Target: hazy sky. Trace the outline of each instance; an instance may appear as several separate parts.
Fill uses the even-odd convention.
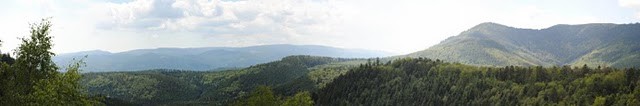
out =
[[[18,38],[28,35],[28,24],[46,17],[53,17],[54,52],[63,53],[97,49],[118,52],[133,49],[167,47],[247,46],[269,44],[305,44],[322,45],[347,48],[357,48],[386,51],[403,54],[425,49],[482,22],[495,22],[513,27],[541,29],[557,24],[606,23],[631,23],[640,21],[640,0],[93,0],[1,0],[0,5],[0,38],[3,42],[0,50],[6,52],[17,47],[19,43]]]

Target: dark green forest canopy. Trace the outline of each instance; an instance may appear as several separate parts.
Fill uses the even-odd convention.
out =
[[[553,67],[534,66],[530,67],[507,66],[503,67],[481,67],[421,58],[404,58],[391,61],[387,61],[372,59],[367,63],[350,67],[336,67],[347,66],[344,62],[368,60],[353,60],[335,59],[324,57],[302,56],[292,56],[282,60],[254,66],[246,69],[215,72],[201,72],[174,70],[158,70],[131,72],[86,73],[82,82],[87,86],[92,94],[108,95],[113,98],[141,104],[194,105],[211,105],[248,104],[253,98],[274,97],[274,103],[281,105],[290,100],[304,101],[306,100],[293,98],[305,98],[304,93],[309,91],[313,104],[321,105],[547,105],[566,105],[570,104],[583,105],[599,104],[612,105],[616,104],[627,105],[636,105],[640,94],[638,78],[640,70],[630,68],[622,69],[607,67],[590,67],[586,66],[574,67],[569,66]],[[267,97],[251,92],[266,92],[266,90],[256,90],[260,86],[270,86]],[[279,72],[286,72],[299,74],[283,74]]]
[[[230,104],[232,106],[313,106],[314,104],[313,99],[312,101],[311,94],[307,91],[303,91],[296,94],[290,97],[283,98],[274,94],[271,88],[267,86],[258,86],[258,87],[254,89],[248,97],[239,99]]]
[[[312,81],[308,75],[312,71],[326,71],[312,68],[314,67],[331,63],[336,63],[352,61],[357,59],[346,59],[323,57],[300,55],[302,56],[289,56],[284,58],[279,61],[255,65],[244,69],[220,71],[194,71],[172,70],[164,69],[130,72],[112,72],[86,73],[81,81],[82,84],[88,88],[90,94],[95,95],[101,95],[127,102],[152,105],[183,105],[187,104],[192,105],[222,105],[230,103],[236,99],[247,97],[253,89],[261,85],[274,87],[275,94],[285,97],[288,96],[293,96],[300,91],[312,91],[320,81]],[[314,76],[313,78],[320,79],[331,79],[339,75],[332,75],[330,76]],[[321,75],[336,74],[340,74],[340,72],[330,71]],[[324,66],[327,67],[336,67],[341,69],[339,66]],[[324,80],[320,80],[324,83],[328,83]]]
[[[316,93],[315,102],[320,105],[589,105],[593,104],[610,105],[640,105],[640,88],[639,84],[640,70],[631,68],[621,69],[606,67],[598,67],[590,68],[585,65],[581,67],[573,67],[567,66],[546,68],[539,66],[526,67],[508,66],[499,68],[493,67],[482,67],[465,65],[457,63],[448,63],[437,60],[432,60],[424,58],[403,58],[388,63],[372,62],[362,65],[337,78],[331,83]]]

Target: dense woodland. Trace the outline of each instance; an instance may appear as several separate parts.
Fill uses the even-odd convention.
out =
[[[152,104],[156,103],[174,105],[194,104],[205,105],[251,105],[267,103],[277,105],[284,105],[287,101],[291,102],[320,105],[574,105],[591,105],[595,104],[610,105],[638,105],[640,93],[639,81],[640,71],[632,68],[620,69],[608,67],[588,66],[573,67],[569,66],[555,67],[544,67],[540,66],[526,67],[513,66],[499,67],[481,67],[421,58],[404,58],[391,61],[373,61],[354,67],[347,67],[353,65],[340,62],[320,62],[314,67],[299,67],[303,74],[292,76],[285,79],[279,74],[260,72],[261,71],[277,71],[271,69],[293,69],[294,65],[285,65],[278,68],[274,67],[286,64],[303,64],[297,62],[312,61],[316,59],[333,59],[327,58],[304,56],[293,56],[287,58],[307,58],[302,61],[291,61],[299,59],[289,59],[253,66],[254,74],[248,75],[246,69],[215,72],[202,72],[171,70],[157,70],[133,72],[89,73],[83,81],[92,93],[110,94],[112,98],[131,98],[123,101],[140,104]],[[107,86],[97,87],[91,83],[98,84],[118,79],[123,81],[113,82]],[[263,81],[253,80],[246,80],[256,76],[261,76]],[[113,94],[124,94],[119,96]]]
[[[353,69],[344,75],[339,77],[315,94],[314,99],[316,104],[323,105],[512,105],[608,105],[618,105],[635,106],[640,105],[640,70],[631,68],[619,69],[598,66],[591,68],[585,65],[581,67],[572,67],[568,66],[544,68],[540,66],[528,67],[509,66],[500,68],[471,66],[455,63],[446,63],[439,60],[432,60],[424,58],[405,58],[386,63],[378,62],[370,62]]]
[[[228,104],[240,98],[244,98],[249,96],[253,90],[259,86],[270,86],[276,96],[286,97],[293,96],[302,91],[310,91],[316,89],[317,86],[328,83],[327,80],[332,79],[342,73],[347,72],[346,68],[341,65],[323,66],[324,64],[355,60],[353,59],[338,59],[325,57],[305,56],[289,56],[281,60],[249,67],[244,69],[220,71],[190,71],[161,69],[132,72],[114,72],[86,73],[80,83],[86,87],[91,95],[95,95],[106,96],[112,99],[133,104],[150,105],[182,105],[186,104],[195,105],[221,105]],[[340,73],[333,70],[346,70]],[[323,65],[321,68],[316,66]],[[323,71],[322,73],[315,71]]]
[[[272,89],[270,87],[266,86],[258,86],[255,90],[251,92],[251,94],[247,97],[237,100],[231,104],[229,105],[234,106],[287,106],[313,106],[314,104],[313,99],[312,101],[311,94],[307,91],[303,91],[296,94],[290,97],[283,98],[273,93]]]

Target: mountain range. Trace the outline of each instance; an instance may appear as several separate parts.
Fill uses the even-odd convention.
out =
[[[211,70],[233,68],[246,67],[252,65],[274,61],[278,60],[286,56],[295,55],[308,55],[334,57],[347,58],[364,58],[388,56],[392,54],[390,53],[379,51],[356,49],[347,49],[324,46],[312,45],[296,45],[280,44],[276,45],[267,45],[243,47],[215,47],[193,48],[172,48],[140,49],[116,53],[112,53],[98,50],[63,54],[57,55],[53,59],[56,64],[62,66],[67,65],[75,59],[79,59],[83,58],[87,66],[82,69],[90,72],[113,71],[130,71],[154,69],[169,69],[192,70]]]
[[[575,25],[557,25],[542,29],[527,29],[511,27],[495,23],[488,22],[477,25],[455,36],[453,36],[427,49],[406,55],[404,57],[423,57],[467,64],[487,66],[506,66],[510,65],[523,66],[548,66],[577,65],[621,67],[640,67],[640,57],[640,24],[611,24],[599,23]]]
[[[621,104],[637,101],[633,93],[637,91],[637,70],[622,68],[638,67],[640,50],[637,43],[640,24],[604,24],[558,25],[543,29],[526,29],[510,27],[494,23],[483,23],[461,33],[425,50],[409,54],[385,58],[353,59],[301,55],[284,57],[275,61],[252,65],[250,67],[220,71],[193,71],[160,69],[130,72],[111,72],[85,73],[81,83],[88,88],[91,95],[102,95],[108,97],[106,103],[131,103],[141,105],[225,105],[239,102],[256,94],[252,90],[261,85],[273,87],[273,93],[287,97],[303,91],[313,92],[312,100],[318,105],[363,105],[386,104],[409,105],[436,104],[463,105],[463,104],[490,105],[506,104],[513,105],[524,104],[535,105],[540,103],[561,104],[590,104],[599,99],[606,98],[607,104]],[[212,50],[192,49],[182,49],[175,54],[199,54]],[[266,51],[285,51],[299,46],[281,45],[283,49],[265,48]],[[94,51],[83,53],[93,55],[114,55],[107,52]],[[160,49],[137,50],[151,52],[155,54],[167,54]],[[136,54],[143,57],[150,54],[131,51],[115,54]],[[582,67],[563,66],[559,67],[541,67],[539,66],[577,65]],[[510,66],[508,67],[477,67],[482,66]],[[254,57],[235,57],[239,58],[256,58]],[[599,68],[595,66],[613,66]]]
[[[507,66],[511,65],[522,66],[555,66],[570,65],[579,66],[583,65],[594,66],[627,67],[640,67],[640,55],[640,24],[616,24],[600,23],[573,25],[567,25],[561,24],[542,29],[533,29],[517,28],[490,22],[486,22],[475,26],[455,36],[450,37],[427,49],[405,55],[395,56],[393,57],[423,57],[467,64],[485,66]],[[209,70],[243,67],[277,60],[286,56],[295,55],[308,55],[347,58],[365,58],[391,56],[386,52],[356,49],[346,49],[313,45],[294,45],[280,44],[278,45],[268,45],[244,47],[215,47],[193,48],[170,48],[142,49],[113,53],[98,50],[63,54],[54,57],[54,62],[60,66],[69,64],[72,60],[88,56],[84,61],[88,64],[83,69],[91,72],[100,71],[125,71],[155,69]]]

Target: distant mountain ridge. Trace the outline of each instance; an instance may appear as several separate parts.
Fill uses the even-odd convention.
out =
[[[276,45],[267,45],[243,47],[214,47],[192,48],[172,48],[140,49],[116,53],[112,53],[98,50],[63,54],[58,55],[53,58],[54,62],[61,67],[69,64],[74,58],[78,59],[87,55],[85,61],[87,65],[83,69],[90,72],[111,71],[129,71],[155,69],[170,69],[193,70],[212,70],[220,68],[246,67],[252,65],[274,61],[290,55],[308,55],[334,57],[349,58],[359,58],[380,57],[392,55],[390,53],[378,51],[355,49],[346,49],[314,45],[299,45],[280,44]]]
[[[489,22],[480,24],[455,36],[448,38],[440,43],[425,50],[405,55],[408,57],[424,57],[468,64],[491,66],[499,66],[516,65],[527,66],[540,65],[544,66],[565,65],[611,66],[616,67],[640,67],[640,24],[603,24],[599,23],[593,24],[569,25],[557,25],[543,29],[528,29],[516,28]]]

